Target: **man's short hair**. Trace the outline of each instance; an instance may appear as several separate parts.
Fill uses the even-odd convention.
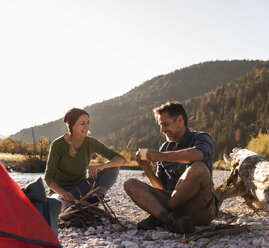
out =
[[[170,101],[166,103],[161,105],[161,106],[154,108],[153,110],[155,117],[156,121],[158,117],[158,116],[165,112],[170,113],[168,114],[172,117],[176,117],[180,115],[182,116],[184,121],[184,124],[187,128],[188,123],[187,116],[186,112],[183,106],[180,102],[176,101]]]

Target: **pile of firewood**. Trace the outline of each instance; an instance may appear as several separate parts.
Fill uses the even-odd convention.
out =
[[[98,197],[99,201],[95,203],[91,204],[86,200],[94,194],[100,187],[94,189],[89,192],[79,200],[75,200],[73,205],[64,211],[59,215],[59,227],[63,228],[64,227],[76,227],[80,228],[90,226],[96,227],[97,226],[102,225],[102,219],[107,219],[110,223],[118,225],[121,230],[126,230],[126,228],[118,219],[113,211],[108,204],[109,200]]]

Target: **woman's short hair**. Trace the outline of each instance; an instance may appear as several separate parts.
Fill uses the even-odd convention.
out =
[[[153,110],[155,117],[156,121],[158,117],[158,116],[165,112],[170,113],[168,114],[172,117],[176,117],[180,115],[182,115],[184,122],[184,124],[187,128],[188,124],[187,115],[185,110],[183,106],[180,102],[176,101],[170,101],[166,103],[161,105],[161,106],[154,108]]]
[[[63,122],[66,123],[70,132],[72,133],[72,129],[76,122],[80,116],[86,114],[88,117],[89,115],[85,110],[77,108],[73,108],[71,109],[65,114]]]

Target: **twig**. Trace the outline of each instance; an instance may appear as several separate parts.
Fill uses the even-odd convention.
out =
[[[100,186],[94,189],[89,191],[85,196],[80,199],[81,200],[85,200],[86,199],[98,190],[99,190]]]
[[[126,230],[126,227],[120,222],[115,214],[108,204],[109,199],[108,201],[102,198],[97,195],[98,198],[100,202],[92,203],[94,204],[89,204],[86,199],[87,199],[92,196],[95,192],[99,190],[100,186],[95,188],[96,181],[93,182],[92,186],[88,180],[88,183],[91,189],[85,196],[84,195],[83,197],[78,187],[77,189],[80,195],[80,200],[75,200],[73,205],[67,209],[59,215],[59,219],[62,220],[67,219],[65,218],[70,217],[69,221],[62,223],[69,226],[73,225],[74,226],[85,226],[89,220],[90,219],[91,224],[93,224],[95,219],[94,220],[94,215],[105,218],[112,223],[118,224],[122,230]],[[104,209],[104,210],[101,209],[96,206],[100,203],[101,203]]]
[[[114,212],[107,203],[107,202],[102,199],[102,201],[103,205],[107,205],[106,206],[112,215],[113,216],[116,218],[117,218],[115,213]]]
[[[71,207],[66,210],[67,211],[62,212],[59,216],[59,218],[62,218],[78,212],[82,210],[82,209],[86,209],[90,207],[96,206],[99,204],[97,203],[93,203],[93,204],[85,203],[87,204],[89,205],[84,205],[85,204],[84,202],[83,204],[84,206],[82,208],[73,210],[72,212],[71,209],[72,211]]]
[[[249,231],[248,227],[243,225],[228,225],[220,224],[214,228],[210,228],[202,230],[198,232],[194,233],[192,237],[188,238],[189,239],[183,238],[185,239],[181,241],[184,243],[187,243],[191,241],[195,241],[202,238],[206,238],[213,237],[210,241],[214,240],[216,238],[221,235],[221,236],[228,235],[233,235],[241,233],[247,231]],[[195,235],[196,235],[200,232],[206,232],[204,231],[210,231],[208,232],[197,236],[193,236]]]
[[[69,226],[72,226],[70,225],[77,226],[86,226],[88,221],[90,217],[91,219],[91,224],[95,223],[94,222],[94,215],[105,218],[112,223],[118,224],[122,230],[126,230],[126,228],[118,219],[108,204],[109,200],[105,200],[101,198],[98,199],[101,201],[96,203],[90,204],[83,199],[88,197],[84,197],[80,200],[76,200],[74,204],[69,208],[59,215],[59,219],[63,220],[67,217],[68,217],[72,218],[68,221],[64,223]],[[104,208],[104,210],[101,209],[96,206],[101,202]],[[90,195],[98,189],[94,189],[89,195]]]
[[[124,230],[126,230],[126,228],[118,219],[113,211],[108,204],[107,201],[106,201],[103,199],[98,197],[102,204],[104,208],[106,213],[108,214],[108,218],[113,222],[116,224],[117,224]]]

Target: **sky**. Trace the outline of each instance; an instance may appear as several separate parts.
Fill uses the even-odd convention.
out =
[[[153,77],[206,61],[242,59],[268,60],[269,56],[269,14],[269,1],[265,0],[176,0],[0,0],[0,135],[8,136],[26,128],[46,123],[63,117],[68,110],[73,107],[83,108],[92,104],[120,96]]]

